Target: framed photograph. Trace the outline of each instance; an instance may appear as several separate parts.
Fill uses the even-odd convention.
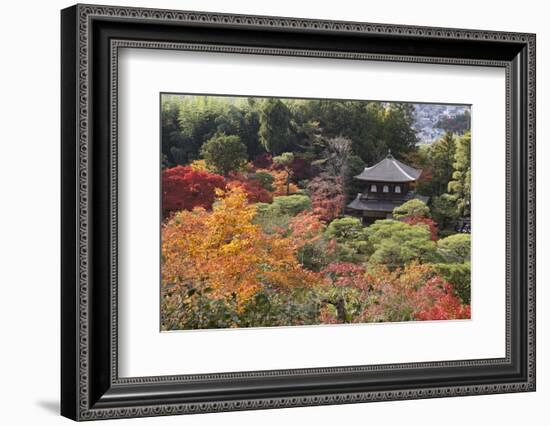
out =
[[[535,391],[535,38],[533,34],[84,5],[77,5],[61,11],[62,85],[62,342],[61,413],[69,419],[84,420]]]

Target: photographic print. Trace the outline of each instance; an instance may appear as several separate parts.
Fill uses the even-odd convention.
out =
[[[470,105],[327,99],[311,99],[162,93],[160,98],[161,132],[161,250],[160,319],[162,331],[233,328],[470,319],[471,280],[470,251],[471,226]]]

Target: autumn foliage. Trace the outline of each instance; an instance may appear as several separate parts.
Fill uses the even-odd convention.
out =
[[[300,171],[277,168],[267,156],[257,161],[269,168],[257,168],[252,162],[238,172],[228,173],[225,177],[210,171],[206,162],[197,160],[188,165],[165,169],[162,175],[163,208],[162,245],[162,329],[209,328],[272,325],[465,319],[470,318],[470,306],[457,295],[469,295],[466,280],[469,263],[461,264],[459,274],[454,264],[430,264],[427,259],[470,259],[458,250],[469,245],[465,240],[459,246],[439,240],[437,223],[425,214],[420,215],[408,214],[396,221],[379,221],[366,228],[356,219],[342,217],[345,197],[341,178],[323,172],[311,179],[306,191],[294,195],[300,188],[287,178]],[[406,248],[414,235],[416,248],[428,250],[431,256],[417,256]],[[396,258],[395,266],[378,262],[383,251],[385,259]],[[381,240],[376,230],[385,224],[384,236]],[[457,283],[457,287],[438,274],[436,270]],[[429,232],[417,230],[418,225],[426,227]],[[402,240],[406,234],[408,239],[396,245],[391,244]]]
[[[322,231],[324,230],[325,226],[318,215],[309,211],[305,211],[292,218],[289,224],[290,232],[290,237],[294,247],[297,250],[307,245],[314,244],[322,239]]]
[[[366,276],[366,280],[377,302],[369,305],[362,315],[365,320],[384,321],[429,320],[466,319],[470,317],[470,306],[462,304],[459,298],[454,295],[452,285],[436,275],[430,265],[413,262],[402,270],[390,271],[382,267]]]
[[[215,190],[221,188],[225,188],[225,182],[222,176],[188,166],[176,166],[176,167],[164,170],[162,174],[162,195],[163,199],[162,206],[163,216],[167,217],[170,213],[182,210],[191,210],[196,207],[200,207],[206,209],[210,209],[215,198]]]
[[[298,287],[308,287],[316,283],[316,275],[300,266],[294,255],[294,243],[291,239],[263,233],[260,227],[252,223],[256,210],[255,205],[247,203],[247,194],[240,186],[234,186],[226,192],[217,190],[217,200],[210,213],[202,208],[196,208],[192,211],[180,211],[162,227],[162,273],[164,286],[163,291],[168,303],[180,303],[187,295],[190,287],[198,291],[209,291],[211,297],[218,299],[235,298],[239,307],[262,289],[268,288],[283,292]]]
[[[356,100],[162,94],[161,101],[162,221],[161,330],[197,329],[460,319],[470,318],[471,284],[471,144],[486,142],[471,138],[471,106]],[[392,162],[413,181],[402,187],[392,173],[383,173],[371,180],[355,179],[389,155],[422,173],[411,173]],[[366,205],[351,204],[359,195]],[[380,188],[371,182],[389,183]]]
[[[438,275],[432,265],[414,261],[400,268],[390,270],[386,267],[338,260],[338,246],[343,243],[326,237],[327,225],[317,210],[305,210],[292,217],[286,227],[272,233],[265,233],[255,219],[258,213],[256,203],[251,201],[242,181],[235,179],[227,184],[224,189],[216,188],[210,211],[202,206],[177,212],[165,221],[162,228],[162,323],[164,329],[252,326],[256,325],[373,322],[463,319],[470,318],[470,308],[455,293],[453,285]],[[319,253],[321,258],[329,261],[316,272],[310,268],[316,261],[307,258]],[[361,229],[350,228],[347,232],[357,232],[363,236]]]
[[[311,195],[313,209],[323,221],[329,222],[341,215],[343,208],[345,198],[345,194],[343,190],[343,184],[341,179],[337,177],[326,175],[321,175],[314,178],[309,184],[308,188]]]
[[[403,222],[413,225],[422,224],[428,227],[432,241],[436,241],[438,238],[438,234],[439,230],[438,229],[437,224],[433,219],[425,217],[420,217],[408,217],[403,219]]]
[[[277,196],[290,195],[295,193],[298,191],[298,187],[294,182],[290,182],[288,186],[288,194],[287,191],[287,175],[284,170],[270,169],[257,169],[256,172],[259,173],[267,173],[271,175],[274,179],[273,185],[274,189],[274,195]]]
[[[258,180],[253,179],[249,179],[241,175],[242,176],[237,176],[232,179],[228,181],[227,186],[228,189],[239,187],[246,193],[248,201],[251,203],[271,203],[273,200],[273,194],[264,188]]]

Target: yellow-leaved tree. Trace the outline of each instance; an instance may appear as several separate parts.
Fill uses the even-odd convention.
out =
[[[249,299],[265,286],[282,291],[294,288],[311,286],[321,281],[316,273],[306,270],[296,259],[294,241],[279,235],[266,235],[259,226],[252,222],[256,213],[255,205],[247,203],[247,196],[241,187],[233,187],[226,192],[218,190],[217,199],[211,212],[200,209],[179,212],[162,227],[162,273],[164,290],[167,297],[187,297],[177,290],[181,287],[209,290],[209,297],[220,298],[236,297],[238,306]]]

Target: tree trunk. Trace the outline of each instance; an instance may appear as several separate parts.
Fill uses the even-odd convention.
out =
[[[290,172],[288,171],[287,170],[286,187],[286,193],[287,197],[289,195],[290,181]]]

